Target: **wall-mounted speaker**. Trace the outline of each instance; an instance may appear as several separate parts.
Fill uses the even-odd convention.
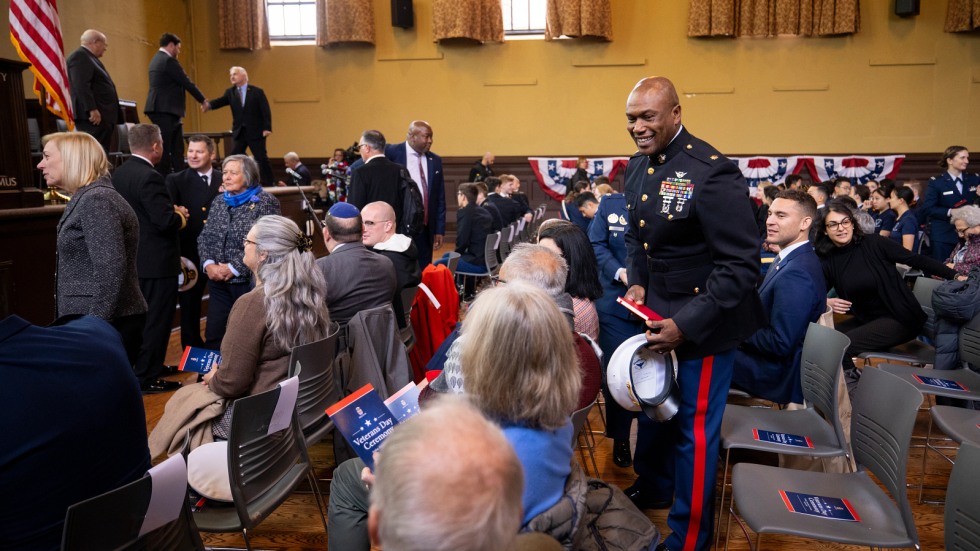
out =
[[[399,27],[405,29],[412,28],[414,23],[414,17],[412,0],[391,0],[391,18],[393,27]]]
[[[915,16],[919,15],[920,9],[920,0],[895,0],[894,12],[897,16],[904,17]]]

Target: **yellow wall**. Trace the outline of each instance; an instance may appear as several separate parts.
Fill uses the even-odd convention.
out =
[[[364,128],[379,128],[392,141],[400,141],[411,118],[426,118],[435,129],[435,151],[448,156],[477,156],[487,149],[499,155],[556,154],[629,154],[633,146],[625,132],[624,105],[629,89],[640,77],[658,73],[673,78],[681,93],[684,121],[690,130],[727,153],[790,152],[938,152],[953,142],[980,149],[980,34],[950,34],[942,32],[947,2],[923,2],[920,16],[903,20],[891,14],[891,0],[864,0],[861,9],[862,31],[854,36],[834,38],[687,39],[687,3],[679,0],[612,0],[614,41],[513,41],[500,45],[434,44],[431,39],[431,0],[415,0],[416,27],[408,30],[391,28],[388,0],[374,0],[377,46],[342,46],[323,49],[312,46],[275,47],[265,52],[219,51],[215,0],[162,1],[79,0],[60,3],[69,51],[80,32],[91,25],[107,33],[111,45],[105,61],[124,96],[145,103],[145,69],[160,32],[171,29],[185,40],[181,62],[209,98],[227,89],[227,68],[234,64],[248,68],[252,83],[265,89],[272,102],[275,131],[269,142],[271,156],[293,149],[304,156],[325,156],[333,147],[350,145]],[[231,127],[229,110],[190,115],[186,128],[214,131]],[[0,54],[9,57],[14,51],[5,43]]]

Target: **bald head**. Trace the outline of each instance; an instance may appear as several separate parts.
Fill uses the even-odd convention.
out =
[[[248,80],[248,76],[247,71],[242,67],[236,66],[231,67],[229,72],[230,80],[233,85],[237,87],[247,84]]]
[[[681,108],[675,87],[669,79],[662,77],[647,77],[638,82],[629,95],[626,107],[627,129],[642,154],[653,155],[662,152],[670,143],[679,130],[681,123]]]
[[[376,244],[384,242],[391,238],[396,233],[396,216],[393,208],[388,203],[381,201],[368,203],[361,211],[363,222],[363,226],[362,241],[366,247],[374,247]]]
[[[101,58],[104,54],[107,48],[107,37],[101,32],[93,29],[89,29],[84,31],[80,39],[81,45],[90,51],[97,57]]]
[[[410,125],[408,130],[407,141],[412,149],[421,155],[429,152],[433,141],[433,131],[431,126],[426,122],[422,120],[414,120]]]

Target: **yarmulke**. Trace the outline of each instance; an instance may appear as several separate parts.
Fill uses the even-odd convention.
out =
[[[333,217],[343,219],[347,219],[354,218],[360,215],[359,209],[355,206],[349,203],[343,202],[336,203],[328,210],[328,214]]]

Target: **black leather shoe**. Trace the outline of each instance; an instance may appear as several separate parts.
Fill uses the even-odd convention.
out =
[[[615,440],[613,448],[613,460],[615,465],[622,468],[630,467],[632,463],[630,444],[629,440]]]
[[[667,547],[665,543],[660,543],[655,549],[655,551],[669,551],[671,550]]]
[[[160,379],[156,379],[156,380],[145,382],[141,384],[141,389],[144,394],[150,394],[175,391],[182,386],[180,382],[172,381],[168,381]]]
[[[623,491],[628,497],[639,509],[666,509],[670,508],[672,504],[672,500],[668,499],[657,499],[646,489],[635,484]]]
[[[179,373],[178,365],[164,365],[161,374],[166,376],[167,375],[171,375]]]

